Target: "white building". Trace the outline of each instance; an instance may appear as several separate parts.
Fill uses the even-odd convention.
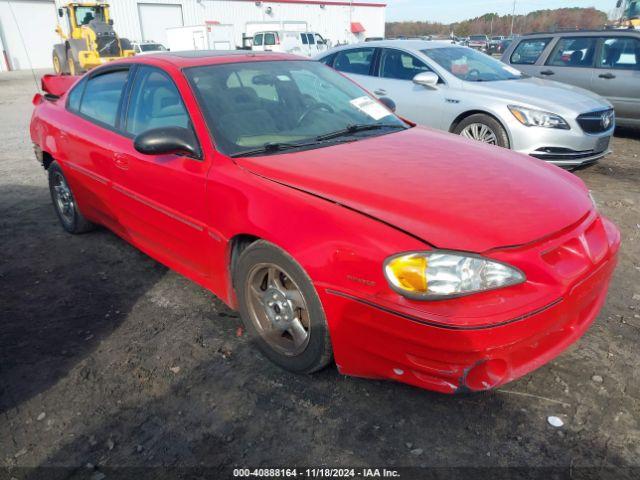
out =
[[[385,25],[385,5],[379,0],[356,1],[286,0],[271,1],[237,0],[110,0],[111,12],[116,32],[121,36],[133,40],[149,40],[166,42],[166,29],[179,26],[206,25],[208,29],[224,29],[234,40],[237,47],[243,45],[243,35],[260,23],[272,29],[274,24],[292,22],[305,24],[308,30],[317,32],[334,44],[358,42],[368,37],[383,37]],[[0,0],[0,71],[10,69],[51,68],[52,45],[61,41],[54,30],[58,21],[57,8],[68,0]]]

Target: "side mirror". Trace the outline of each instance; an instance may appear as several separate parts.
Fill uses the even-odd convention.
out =
[[[58,15],[61,19],[64,15],[64,13],[62,8],[59,8],[58,11]]]
[[[108,23],[111,27],[112,25],[113,27],[114,23],[113,19],[109,19]]]
[[[391,98],[387,97],[380,97],[378,100],[390,110],[395,113],[397,107],[396,104]]]
[[[438,75],[433,72],[423,72],[413,77],[413,82],[418,85],[421,85],[430,89],[436,89],[439,81]]]
[[[143,132],[134,138],[134,148],[139,152],[148,155],[152,155],[175,154],[200,159],[201,153],[197,139],[195,135],[191,129],[180,127],[162,127]]]

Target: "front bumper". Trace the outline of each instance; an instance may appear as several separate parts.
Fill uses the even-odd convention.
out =
[[[571,128],[566,130],[537,127],[526,127],[519,122],[507,111],[507,127],[511,141],[512,149],[559,166],[568,167],[574,167],[592,163],[611,153],[610,145],[615,127],[613,124],[607,131],[597,134],[591,134],[584,132],[575,119],[566,119]]]
[[[502,385],[538,368],[558,355],[584,334],[595,319],[604,303],[612,274],[616,266],[620,237],[616,228],[606,220],[592,217],[577,229],[576,235],[563,235],[552,248],[547,240],[534,254],[541,256],[564,276],[573,277],[572,281],[564,283],[560,295],[547,299],[542,306],[521,309],[506,320],[483,319],[485,323],[473,325],[462,323],[442,322],[413,310],[390,307],[373,298],[363,298],[354,293],[325,289],[319,291],[329,321],[336,362],[341,373],[370,378],[392,379],[430,390],[446,393],[487,390]],[[578,257],[569,251],[583,242],[591,251],[581,254],[589,257],[590,266],[582,265],[577,269],[583,273],[574,276]],[[452,313],[460,315],[459,304],[452,301]]]

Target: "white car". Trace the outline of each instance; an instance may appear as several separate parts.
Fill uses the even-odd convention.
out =
[[[136,55],[142,55],[168,51],[168,49],[163,45],[157,42],[149,41],[143,42],[131,42],[132,48]]]
[[[423,125],[448,131],[471,139],[512,149],[555,164],[572,167],[592,162],[610,153],[609,145],[615,126],[614,108],[607,100],[592,92],[565,84],[529,77],[518,70],[474,49],[442,42],[398,40],[352,45],[331,50],[316,57],[322,62],[345,74],[379,98],[387,97],[395,103],[399,116]]]
[[[305,56],[313,56],[318,54],[327,50],[328,46],[328,42],[319,34],[315,32],[285,31],[287,30],[272,30],[268,31],[258,32],[254,34],[252,46],[252,51],[266,51],[287,53]]]

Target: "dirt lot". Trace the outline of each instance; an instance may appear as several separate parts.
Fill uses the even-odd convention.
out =
[[[640,237],[640,132],[620,131],[614,141],[615,155],[577,173],[594,192],[602,211],[619,225],[623,233],[622,254],[608,302],[594,326],[578,344],[545,367],[490,394],[458,397],[444,396],[394,383],[343,377],[333,367],[311,377],[289,375],[264,360],[237,331],[241,320],[208,292],[172,272],[103,229],[80,237],[64,234],[53,211],[44,173],[33,157],[27,129],[35,83],[27,74],[0,75],[0,240],[0,467],[0,478],[32,476],[33,471],[19,467],[58,466],[72,469],[45,471],[47,476],[100,479],[118,474],[109,467],[189,467],[209,478],[227,477],[230,466],[439,466],[497,467],[514,466],[589,468],[597,473],[612,467],[638,467],[617,474],[640,474]],[[564,427],[556,429],[547,423],[550,414],[563,418]]]

